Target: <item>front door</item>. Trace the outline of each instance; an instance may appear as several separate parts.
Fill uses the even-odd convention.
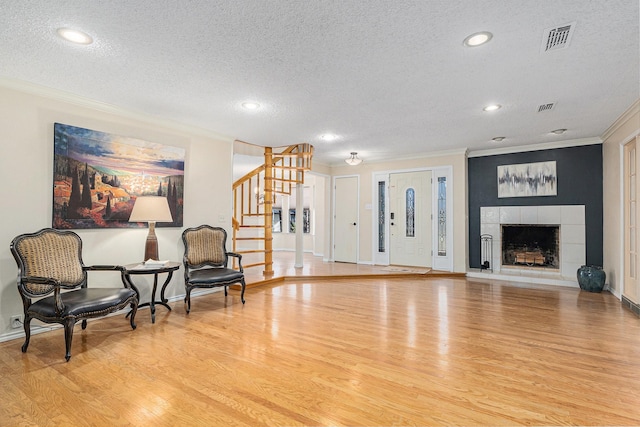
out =
[[[398,265],[428,267],[432,266],[432,231],[431,171],[419,171],[417,172],[395,173],[389,175],[390,186],[389,190],[390,214],[389,220],[390,228],[390,264]]]

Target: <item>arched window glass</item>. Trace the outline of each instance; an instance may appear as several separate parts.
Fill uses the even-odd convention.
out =
[[[405,209],[406,215],[406,237],[415,237],[415,191],[412,187],[406,190],[406,199],[405,201],[406,205]]]

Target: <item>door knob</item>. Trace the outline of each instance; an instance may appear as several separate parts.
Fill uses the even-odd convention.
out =
[[[354,221],[353,225],[356,226],[356,223]]]

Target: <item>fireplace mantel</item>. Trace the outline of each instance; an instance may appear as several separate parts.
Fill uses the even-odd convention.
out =
[[[492,255],[491,264],[492,272],[486,271],[482,275],[504,276],[508,280],[577,286],[576,272],[579,267],[585,264],[586,254],[585,219],[585,205],[559,205],[557,206],[497,206],[481,207],[481,235],[487,234],[492,236]],[[553,271],[546,271],[528,266],[503,268],[501,261],[501,226],[506,224],[513,225],[522,225],[526,224],[535,225],[560,225],[560,269]]]

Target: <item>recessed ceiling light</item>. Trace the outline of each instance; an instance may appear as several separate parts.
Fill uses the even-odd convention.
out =
[[[560,129],[556,129],[550,132],[557,135],[560,135],[567,131],[567,129],[561,128]]]
[[[256,110],[260,108],[260,104],[256,102],[250,101],[246,102],[244,102],[240,105],[245,109],[250,110]]]
[[[506,138],[504,137],[495,137],[491,139],[493,140],[491,141],[497,142],[501,142]]]
[[[484,107],[483,110],[484,111],[488,112],[495,111],[501,108],[501,105],[497,104],[492,104]]]
[[[485,31],[482,32],[474,33],[465,38],[463,42],[464,46],[473,47],[479,46],[486,43],[492,39],[492,33]]]
[[[89,35],[81,31],[68,28],[59,28],[57,31],[58,35],[64,39],[73,43],[87,45],[93,43],[93,38]]]
[[[338,138],[337,135],[332,134],[328,133],[320,136],[321,139],[325,141],[333,141]]]

